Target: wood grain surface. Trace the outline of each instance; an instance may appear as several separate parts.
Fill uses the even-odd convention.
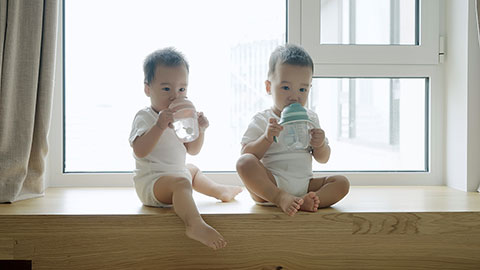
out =
[[[9,209],[10,214],[0,210],[0,259],[32,260],[33,269],[480,269],[480,211],[431,211],[401,212],[398,207],[392,206],[392,212],[363,211],[340,211],[334,207],[314,213],[302,213],[290,218],[274,207],[258,207],[242,200],[237,203],[250,209],[250,213],[245,209],[203,214],[205,220],[222,234],[229,243],[225,249],[214,251],[185,236],[182,222],[171,209],[143,209],[141,213],[131,214],[78,214],[78,205],[73,214],[32,214],[22,214]],[[212,212],[217,203],[206,201],[202,207]]]

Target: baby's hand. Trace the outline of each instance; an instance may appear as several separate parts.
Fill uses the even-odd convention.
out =
[[[203,112],[197,112],[199,128],[201,132],[203,132],[209,127],[209,123],[208,119],[204,116]]]
[[[165,130],[167,127],[172,128],[173,128],[173,113],[170,109],[166,109],[164,110],[159,112],[158,121],[157,119],[156,126],[158,126],[161,130]]]
[[[325,131],[320,128],[316,129],[312,129],[310,132],[311,136],[310,145],[314,148],[319,148],[324,146],[325,142]]]
[[[274,136],[277,137],[278,137],[280,133],[283,129],[283,126],[280,125],[275,118],[269,118],[269,123],[265,132],[265,137],[268,142],[272,143],[274,140]]]

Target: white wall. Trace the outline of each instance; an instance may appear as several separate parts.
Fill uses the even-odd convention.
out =
[[[479,183],[480,152],[478,138],[480,138],[479,119],[480,102],[479,95],[479,77],[480,72],[479,63],[479,49],[477,36],[472,27],[476,27],[476,20],[474,10],[474,0],[446,0],[445,5],[446,14],[445,29],[446,33],[445,80],[446,93],[445,106],[446,131],[445,170],[446,184],[451,187],[466,191],[475,191]]]
[[[58,13],[58,18],[59,22],[57,30],[57,43],[56,66],[54,90],[52,110],[51,119],[51,123],[48,138],[49,147],[49,151],[47,156],[46,171],[46,179],[45,183],[46,187],[52,186],[52,178],[56,172],[53,171],[62,165],[55,166],[55,161],[52,157],[52,153],[54,153],[57,145],[62,143],[59,138],[63,136],[55,134],[62,134],[62,130],[58,126],[54,124],[54,121],[58,121],[58,118],[63,116],[61,104],[62,104],[61,96],[54,94],[63,91],[63,26],[62,17],[63,1],[59,1]]]
[[[466,103],[467,88],[466,84],[467,78],[467,48],[466,44],[467,38],[467,25],[468,17],[466,17],[468,0],[448,0],[445,2],[446,16],[446,40],[445,73],[446,113],[445,138],[446,142],[445,157],[445,175],[447,185],[458,189],[465,190],[466,186],[467,137],[466,133],[467,121]]]

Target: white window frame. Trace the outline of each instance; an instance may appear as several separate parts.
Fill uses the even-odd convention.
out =
[[[362,62],[357,50],[368,50],[367,47],[379,47],[375,46],[316,45],[312,48],[308,43],[312,41],[305,38],[305,21],[310,10],[305,10],[306,5],[319,0],[288,0],[287,35],[288,43],[302,44],[312,54],[315,64],[315,77],[429,77],[430,89],[427,99],[429,104],[428,135],[429,163],[427,172],[369,172],[339,173],[347,176],[352,185],[443,185],[443,163],[444,151],[443,147],[444,103],[443,67],[438,64],[438,43],[431,45],[429,51],[435,53],[436,61],[430,56],[420,61],[414,59],[410,62],[405,60],[410,53],[405,46],[386,46],[391,52],[382,52],[383,57],[388,57],[390,53],[403,55],[402,59],[390,57],[388,63],[375,60],[368,62]],[[53,101],[53,107],[49,140],[50,147],[48,156],[47,179],[47,186],[54,187],[74,186],[79,187],[109,187],[132,186],[133,173],[63,173],[63,166],[63,84],[63,23],[61,19],[58,31],[56,80]],[[208,173],[207,175],[216,181],[228,184],[242,184],[236,172],[230,173]],[[438,40],[438,12],[434,12],[430,19],[437,20],[428,26],[436,35],[435,39]],[[324,57],[319,51],[326,48],[330,50],[329,54],[338,56],[326,61],[318,60]],[[435,0],[422,0],[422,15],[426,5],[433,5],[433,10],[439,11]],[[63,8],[63,1],[60,1],[60,13]],[[422,27],[422,33],[430,32]],[[315,177],[323,175],[315,173]]]
[[[342,45],[320,44],[320,20],[321,0],[295,0],[296,4],[296,8],[301,10],[300,23],[295,31],[299,32],[300,36],[290,41],[300,44],[309,51],[315,63],[324,64],[414,64],[438,64],[439,27],[435,27],[439,21],[439,5],[438,0],[420,0],[420,13],[419,45]]]
[[[382,77],[389,78],[414,77],[429,77],[429,89],[427,97],[428,109],[428,154],[427,172],[351,172],[338,172],[347,176],[352,185],[443,185],[443,163],[444,151],[443,147],[444,99],[443,68],[439,63],[439,32],[440,28],[439,7],[443,2],[435,0],[420,0],[420,29],[418,46],[398,45],[332,45],[320,44],[320,0],[290,0],[289,7],[288,42],[301,45],[309,51],[315,63],[315,70],[314,77],[346,77],[375,78]],[[321,176],[325,174],[314,173],[315,176]]]

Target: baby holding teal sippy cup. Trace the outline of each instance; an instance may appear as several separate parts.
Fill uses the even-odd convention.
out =
[[[314,178],[312,171],[312,155],[318,163],[325,163],[329,160],[331,150],[324,132],[320,127],[316,113],[304,107],[306,103],[311,86],[314,66],[311,58],[305,50],[297,45],[288,44],[276,48],[270,57],[269,64],[268,78],[265,82],[267,93],[272,96],[274,106],[256,114],[250,123],[242,139],[242,155],[237,162],[237,169],[238,173],[253,199],[258,204],[273,204],[279,207],[287,214],[292,216],[299,211],[316,212],[318,208],[331,206],[343,198],[349,192],[349,181],[345,176],[339,175]]]
[[[185,164],[186,154],[197,155],[203,146],[205,131],[209,125],[207,118],[201,112],[197,113],[192,103],[186,99],[188,83],[189,66],[183,55],[172,48],[166,48],[154,52],[147,56],[144,62],[144,92],[150,98],[151,106],[144,108],[137,113],[133,122],[129,142],[133,149],[136,166],[134,181],[135,188],[139,198],[144,205],[156,207],[173,207],[175,212],[185,222],[187,236],[202,243],[210,248],[217,249],[225,247],[226,242],[222,235],[204,221],[199,213],[192,196],[192,189],[225,202],[230,201],[241,191],[241,187],[230,186],[217,184],[207,177],[195,166],[191,164]]]

